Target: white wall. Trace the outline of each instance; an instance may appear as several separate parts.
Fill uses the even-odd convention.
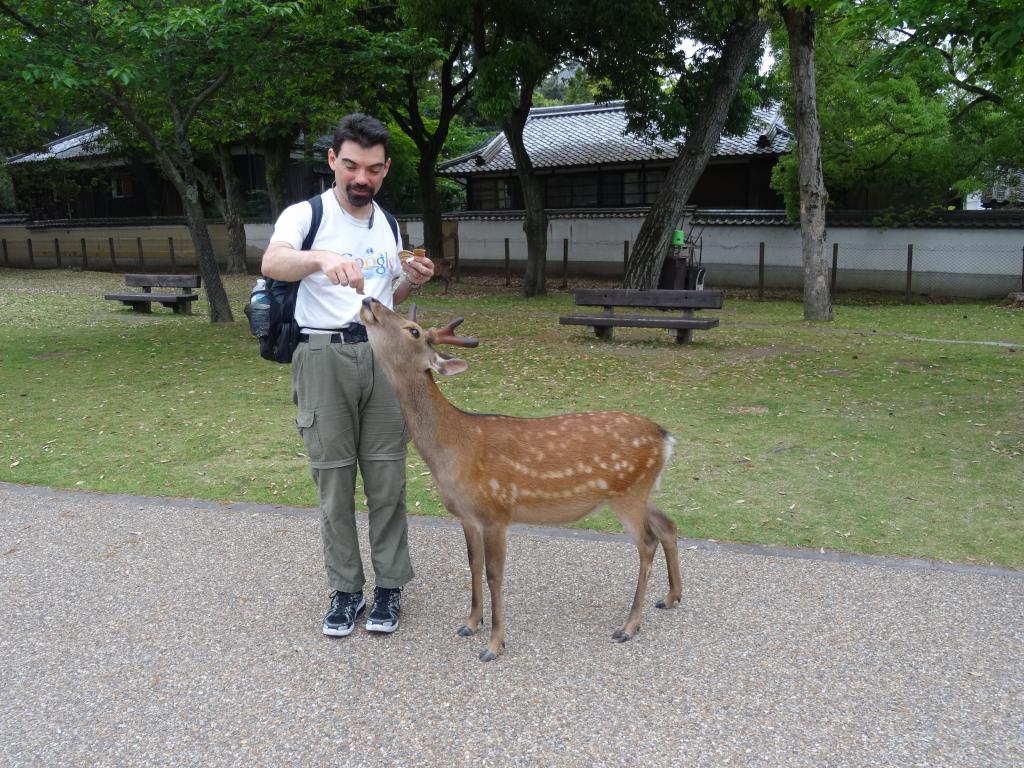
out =
[[[1024,228],[909,228],[835,227],[829,230],[825,261],[831,266],[833,244],[838,244],[837,289],[905,290],[908,244],[913,244],[912,290],[917,293],[961,296],[994,297],[1021,290],[1024,265]],[[694,227],[700,235],[707,286],[753,287],[758,285],[759,243],[765,243],[765,286],[801,288],[802,278],[799,229],[789,226],[732,224]],[[644,219],[640,216],[584,218],[552,218],[549,223],[548,275],[561,275],[564,239],[569,240],[569,269],[571,274],[622,275],[624,240],[632,247]],[[503,269],[506,237],[513,271],[521,271],[527,255],[521,219],[466,218],[458,221],[459,252],[462,265],[467,268]],[[419,243],[423,236],[420,222],[404,218],[401,223],[411,242]]]

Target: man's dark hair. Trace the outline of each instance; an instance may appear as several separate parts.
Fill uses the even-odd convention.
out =
[[[385,159],[390,158],[390,134],[386,126],[377,119],[362,113],[353,113],[344,117],[339,123],[335,131],[332,147],[336,155],[340,150],[343,141],[354,141],[366,150],[379,145],[384,147]]]

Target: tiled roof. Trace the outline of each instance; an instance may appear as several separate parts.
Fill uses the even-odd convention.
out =
[[[539,108],[532,109],[524,131],[525,145],[535,168],[547,168],[636,162],[676,157],[684,136],[672,141],[658,140],[650,143],[626,133],[626,118],[623,101],[606,103]],[[782,120],[778,104],[768,108],[756,110],[752,127],[742,136],[722,135],[715,150],[714,156],[775,155],[786,152],[791,137]],[[487,172],[513,170],[515,166],[511,151],[503,133],[499,133],[490,141],[472,152],[439,165],[438,173],[447,177]]]
[[[788,226],[785,211],[780,210],[734,209],[697,209],[693,217],[693,224],[706,225],[710,226],[727,224],[736,225]]]
[[[117,155],[120,151],[115,141],[110,137],[106,126],[98,126],[61,137],[47,144],[44,151],[14,155],[7,162],[14,163],[36,162],[55,159],[68,160],[111,155]],[[300,159],[305,157],[303,136],[301,132],[292,149],[291,158]],[[312,144],[325,152],[333,140],[333,135],[316,138]]]
[[[981,193],[983,204],[987,206],[996,206],[1009,205],[1018,207],[1024,205],[1024,172],[1018,171],[1003,172],[1002,177],[995,183],[984,188]]]
[[[9,163],[35,162],[54,159],[67,160],[81,157],[107,154],[110,150],[104,141],[107,131],[105,125],[84,130],[55,140],[47,144],[45,151],[17,155],[10,158]]]
[[[545,213],[549,220],[567,219],[571,220],[625,218],[643,219],[649,211],[649,206],[637,206],[635,207],[547,209]],[[525,210],[492,210],[490,211],[459,211],[442,213],[442,218],[446,220],[469,221],[522,221],[525,217]],[[419,220],[421,218],[418,214],[415,218]],[[397,216],[401,220],[403,216]]]

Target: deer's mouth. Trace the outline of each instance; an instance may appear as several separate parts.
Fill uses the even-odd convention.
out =
[[[372,297],[365,297],[362,302],[362,306],[360,310],[360,318],[364,325],[374,324],[378,322],[374,312],[374,306],[380,303]]]

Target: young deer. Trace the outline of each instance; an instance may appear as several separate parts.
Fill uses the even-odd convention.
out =
[[[478,341],[453,335],[461,317],[442,329],[425,330],[415,323],[414,306],[407,321],[374,299],[365,298],[360,314],[376,357],[392,381],[415,446],[428,465],[447,510],[461,522],[465,535],[472,580],[471,609],[458,634],[470,637],[480,628],[483,613],[482,572],[485,562],[492,614],[490,640],[480,660],[492,661],[504,646],[505,628],[502,589],[509,523],[564,524],[578,520],[607,502],[637,546],[640,557],[639,577],[632,606],[625,624],[612,635],[616,641],[627,641],[638,632],[649,573],[659,541],[662,545],[668,568],[669,592],[657,607],[674,607],[682,597],[675,524],[651,504],[650,495],[671,454],[673,439],[657,424],[641,416],[620,412],[583,413],[539,418],[523,418],[465,413],[452,405],[439,390],[430,371],[445,375],[460,373],[469,367],[463,360],[440,355],[433,345],[477,346]]]

